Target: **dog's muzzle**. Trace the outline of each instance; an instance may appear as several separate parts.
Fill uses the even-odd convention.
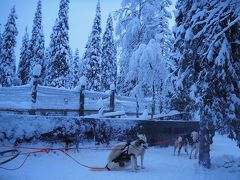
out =
[[[148,144],[143,144],[143,148],[146,149],[148,148]]]

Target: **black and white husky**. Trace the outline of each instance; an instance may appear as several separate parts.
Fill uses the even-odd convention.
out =
[[[126,143],[124,142],[116,144],[111,150],[111,151],[108,157],[106,168],[109,170],[111,170],[116,169],[121,167],[125,167],[131,164],[132,171],[136,172],[139,167],[138,168],[137,159],[139,155],[141,158],[141,168],[144,168],[143,163],[145,151],[148,146],[146,136],[141,134],[139,134],[137,140],[133,141],[130,143]]]
[[[178,155],[180,155],[181,148],[184,147],[184,149],[187,155],[188,155],[188,148],[189,144],[191,148],[189,159],[190,158],[191,160],[193,152],[195,151],[194,157],[197,158],[197,156],[199,152],[199,136],[198,132],[194,131],[190,134],[188,134],[181,136],[178,137],[174,144],[174,155],[175,155],[177,148],[178,150]]]

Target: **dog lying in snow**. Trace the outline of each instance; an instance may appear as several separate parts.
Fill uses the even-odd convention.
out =
[[[188,134],[181,136],[178,137],[174,144],[174,155],[175,155],[177,148],[178,150],[178,155],[180,155],[181,148],[184,147],[184,149],[187,155],[188,155],[188,145],[192,146],[191,147],[190,155],[189,157],[191,160],[192,156],[194,150],[195,152],[194,157],[197,158],[197,155],[199,151],[199,136],[198,132],[194,131],[190,134]]]
[[[109,154],[107,163],[106,168],[109,170],[117,169],[117,168],[129,166],[127,165],[131,164],[132,171],[134,171],[134,172],[139,168],[137,162],[137,157],[140,156],[141,158],[141,168],[144,168],[143,165],[144,156],[146,148],[148,147],[147,140],[145,135],[139,134],[138,137],[138,139],[130,143],[126,143],[124,142],[116,144],[111,150],[110,154]]]

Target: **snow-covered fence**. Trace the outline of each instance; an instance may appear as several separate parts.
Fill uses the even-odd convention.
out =
[[[19,86],[17,87],[12,88],[6,87],[1,87],[0,90],[0,109],[17,109],[21,110],[24,109],[28,109],[30,108],[29,105],[31,102],[31,87],[29,86]]]
[[[80,110],[80,88],[72,90],[61,88],[48,87],[39,85],[37,87],[37,94],[35,97],[34,101],[32,101],[32,86],[28,85],[27,86],[5,87],[0,88],[0,112],[15,112],[35,114],[51,115],[63,115],[70,114],[81,115]],[[115,91],[114,89],[108,92],[99,92],[84,90],[84,114],[96,114],[101,109],[106,112],[115,111],[125,111],[126,114],[132,115],[136,115],[137,108],[137,104],[136,99],[131,97],[117,96],[115,95]],[[138,103],[139,109],[140,114],[142,114],[146,108],[150,111],[151,105],[151,100],[144,100]],[[157,108],[156,107],[156,112],[159,112]]]

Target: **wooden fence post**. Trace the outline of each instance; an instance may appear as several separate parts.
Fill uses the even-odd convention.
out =
[[[152,109],[151,118],[153,121],[153,117],[155,114],[155,102],[156,104],[155,95],[155,84],[153,81],[152,89],[153,93],[152,91]]]
[[[137,96],[135,94],[136,102],[136,117],[139,118],[139,104]]]
[[[80,105],[79,116],[84,116],[84,111],[85,97],[84,91],[85,91],[86,84],[87,80],[85,76],[82,76],[80,79]]]
[[[111,93],[110,96],[110,112],[113,112],[115,109],[115,86],[116,85],[112,84],[110,86]]]
[[[31,94],[32,98],[32,102],[35,103],[36,103],[37,93],[37,89],[39,78],[39,77],[41,74],[41,65],[37,64],[34,66],[33,73],[32,88],[32,96]]]

